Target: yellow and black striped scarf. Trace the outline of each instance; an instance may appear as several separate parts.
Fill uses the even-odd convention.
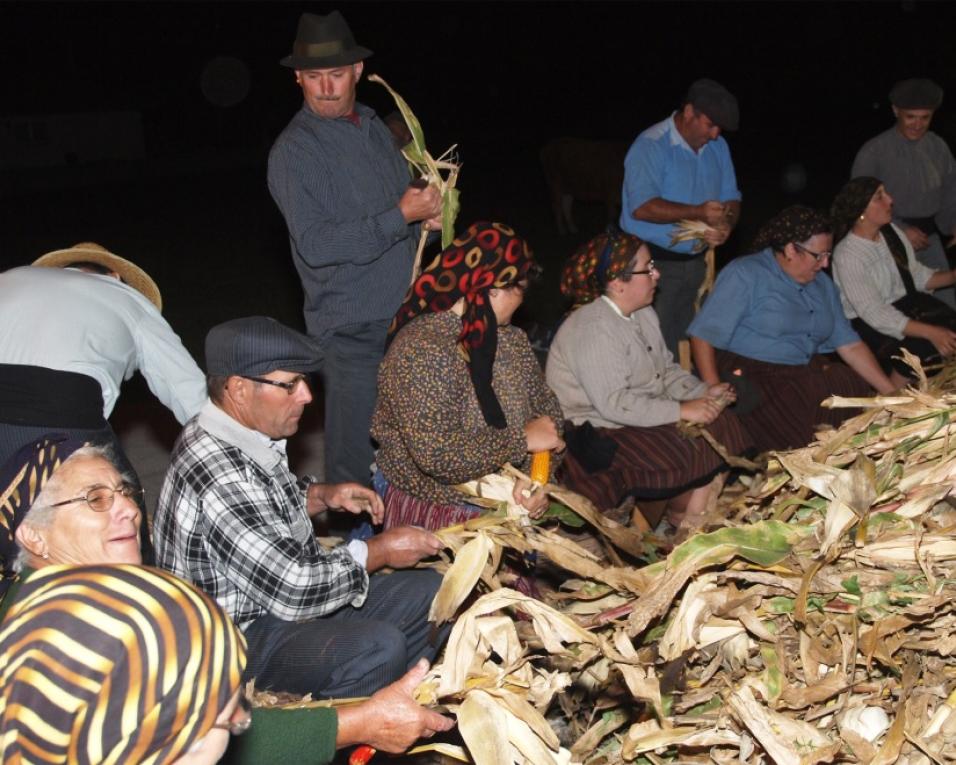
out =
[[[147,566],[52,566],[38,571],[24,584],[0,631],[0,761],[4,763],[145,763],[157,765],[174,762],[208,731],[239,685],[246,658],[245,638],[212,599],[170,574]]]

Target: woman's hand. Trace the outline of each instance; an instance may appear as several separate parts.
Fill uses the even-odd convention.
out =
[[[936,325],[930,325],[930,329],[926,333],[926,337],[939,352],[943,356],[948,356],[956,352],[956,333],[944,327]]]
[[[561,451],[565,448],[565,444],[558,434],[557,426],[552,418],[547,416],[539,416],[526,423],[525,428],[527,451],[531,453],[543,451]]]
[[[729,383],[720,383],[715,385],[710,386],[707,393],[708,397],[717,400],[722,407],[730,404],[737,400],[737,396],[735,388]]]
[[[680,415],[681,419],[700,424],[708,424],[714,421],[719,415],[722,410],[722,406],[714,399],[707,397],[680,402]]]
[[[526,494],[527,491],[531,489],[531,481],[522,478],[516,480],[513,492],[513,499],[515,503],[520,505],[527,509],[530,517],[534,519],[540,518],[548,508],[550,503],[546,492],[543,487],[539,487],[537,491]]]

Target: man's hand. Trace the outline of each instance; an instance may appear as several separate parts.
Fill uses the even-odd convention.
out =
[[[540,518],[549,507],[549,501],[548,496],[543,487],[540,487],[526,496],[525,492],[531,489],[531,481],[522,478],[516,480],[513,492],[513,499],[515,503],[520,505],[527,509],[530,517],[534,519]]]
[[[929,246],[929,237],[921,230],[914,226],[902,226],[904,233],[909,240],[915,250],[918,251],[925,249]]]
[[[413,698],[414,690],[422,681],[429,669],[428,660],[422,659],[398,681],[374,693],[368,700],[354,706],[346,706],[338,708],[338,733],[336,741],[337,748],[359,743],[366,744],[384,752],[395,753],[405,752],[418,738],[431,738],[436,732],[450,730],[455,724],[454,720],[422,707]]]
[[[398,204],[400,210],[406,222],[408,223],[439,218],[441,213],[441,196],[437,188],[433,184],[421,189],[414,187],[409,187],[403,194]]]
[[[355,514],[368,512],[374,525],[382,523],[384,515],[384,507],[381,499],[376,492],[357,483],[341,483],[339,484],[312,484],[309,488],[307,502],[308,513],[312,515],[327,509],[340,510]]]
[[[724,244],[729,237],[731,232],[731,226],[725,222],[722,222],[711,229],[703,233],[702,238],[710,247],[716,247]]]
[[[422,528],[409,526],[391,528],[367,540],[368,556],[366,567],[368,571],[372,572],[384,566],[395,568],[406,568],[414,565],[423,558],[436,555],[443,547],[441,540],[434,534]]]
[[[442,231],[442,218],[440,214],[437,217],[427,219],[423,223],[423,228],[427,231]]]
[[[727,208],[725,204],[715,200],[710,200],[696,206],[697,211],[696,218],[701,221],[713,227],[726,223]]]
[[[527,422],[524,429],[526,438],[527,449],[529,453],[544,451],[562,451],[565,447],[565,443],[558,434],[557,426],[552,418],[547,416],[539,416]]]
[[[681,419],[700,424],[708,424],[714,421],[722,410],[722,406],[714,399],[707,397],[686,401],[680,402],[680,415]]]

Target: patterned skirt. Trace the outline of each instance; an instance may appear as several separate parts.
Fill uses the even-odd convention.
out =
[[[417,498],[389,483],[385,489],[383,498],[384,510],[384,528],[409,525],[421,527],[432,531],[463,522],[482,513],[482,508],[466,504],[445,504]]]
[[[832,395],[855,397],[872,395],[872,389],[857,373],[843,363],[832,361],[822,356],[814,356],[807,365],[783,365],[759,361],[718,349],[716,353],[720,379],[730,381],[742,376],[752,384],[759,402],[749,413],[739,416],[759,452],[804,447],[813,441],[816,426],[824,424],[838,426],[846,419],[859,413],[859,409],[827,409],[820,406],[821,401]]]
[[[727,469],[726,463],[703,438],[683,436],[674,424],[651,427],[594,428],[599,435],[612,439],[618,446],[609,467],[589,473],[569,452],[563,463],[560,479],[568,488],[587,497],[602,511],[614,508],[629,494],[644,499],[660,499],[675,496],[688,489],[705,484],[716,474]],[[738,455],[751,448],[751,441],[738,419],[730,411],[725,411],[706,429],[733,454]]]

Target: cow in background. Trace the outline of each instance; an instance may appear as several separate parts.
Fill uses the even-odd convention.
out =
[[[630,143],[621,141],[607,141],[562,137],[550,141],[539,152],[549,191],[553,213],[559,234],[578,233],[572,214],[573,200],[584,202],[601,202],[607,206],[607,222],[614,222],[619,218],[624,171],[624,159]]]

